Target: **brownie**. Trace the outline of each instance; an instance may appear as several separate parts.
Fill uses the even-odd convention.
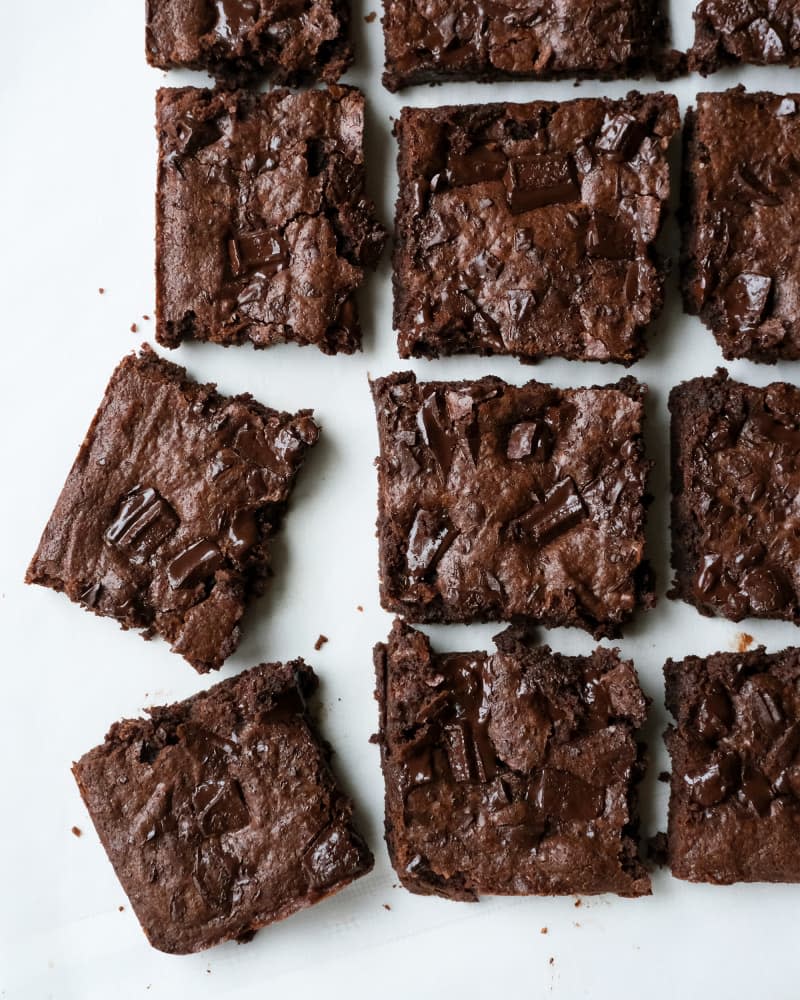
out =
[[[718,653],[705,658],[691,656],[680,662],[668,661],[665,667],[667,705],[677,724],[665,736],[672,762],[668,844],[668,859],[674,876],[691,881],[724,884],[735,882],[800,882],[800,649],[789,649],[770,655],[762,648],[745,653]]]
[[[694,45],[689,53],[689,67],[706,76],[728,65],[743,63],[763,65],[786,64],[793,66],[800,66],[800,2],[796,0],[701,0],[694,13],[695,29]]]
[[[361,338],[354,293],[363,281],[365,268],[375,266],[385,242],[385,231],[376,218],[374,204],[366,197],[363,149],[364,97],[354,88],[337,87],[295,94],[280,89],[264,94],[241,91],[227,92],[189,88],[160,90],[157,97],[157,128],[160,148],[157,193],[157,340],[166,347],[177,347],[183,339],[209,340],[226,345],[248,342],[259,348],[286,341],[315,345],[327,354],[360,350]]]
[[[386,63],[383,83],[392,92],[408,85],[458,79],[494,80],[520,78],[549,79],[567,77],[621,78],[642,76],[653,68],[666,35],[666,23],[660,12],[661,0],[574,0],[529,4],[480,4],[472,0],[457,0],[453,5],[437,0],[423,4],[410,0],[384,0],[384,28]]]
[[[462,352],[515,355],[528,362],[545,355],[629,364],[644,355],[644,331],[663,306],[664,269],[653,247],[661,227],[671,184],[666,150],[681,121],[676,100],[672,95],[631,93],[623,100],[604,99],[403,109],[398,125],[400,192],[397,204],[394,261],[394,320],[401,357],[434,357]]]
[[[125,720],[112,726],[105,740],[73,766],[74,774],[102,844],[152,946],[176,955],[195,952],[230,939],[249,940],[256,930],[331,895],[373,868],[372,854],[351,823],[352,804],[339,788],[329,767],[330,750],[315,732],[304,701],[318,684],[313,670],[301,660],[286,664],[262,664],[176,705],[149,709],[150,719]]]
[[[349,36],[350,10],[347,0],[146,0],[146,53],[149,64],[162,69],[181,67],[206,71],[224,83],[251,83],[264,78],[291,85],[316,80],[335,82],[352,62],[353,56]]]
[[[200,385],[188,379],[184,369],[163,361],[145,344],[140,355],[126,356],[114,373],[28,569],[25,581],[61,591],[96,614],[116,618],[124,628],[142,629],[146,638],[158,632],[201,673],[220,666],[239,644],[239,622],[247,604],[263,592],[269,573],[269,540],[278,527],[306,450],[317,441],[319,430],[307,409],[292,415],[267,408],[246,394],[230,398],[219,395],[213,385]]]
[[[693,379],[672,389],[669,402],[672,419],[672,561],[676,574],[672,596],[692,604],[704,615],[719,615],[737,622],[746,617],[783,619],[800,623],[800,515],[796,506],[800,483],[800,388],[780,382],[759,389],[729,379],[726,371],[719,369],[714,377]]]
[[[412,892],[472,902],[481,894],[591,894],[613,892],[629,897],[650,894],[650,880],[638,857],[637,784],[643,769],[643,753],[634,736],[646,718],[647,706],[632,663],[620,660],[617,650],[600,648],[588,657],[567,657],[533,645],[522,631],[511,628],[495,639],[496,653],[433,654],[427,637],[396,619],[388,643],[376,646],[377,699],[380,705],[380,746],[386,793],[386,838],[392,863],[403,885]]]
[[[582,627],[597,636],[616,636],[637,607],[654,605],[653,577],[645,556],[646,481],[651,464],[645,458],[642,434],[645,388],[630,377],[613,386],[564,390],[532,381],[518,388],[491,376],[475,381],[418,383],[411,372],[378,379],[372,385],[380,438],[378,520],[382,607],[415,622],[466,622],[507,620]]]
[[[687,113],[684,183],[684,217],[683,286],[686,311],[699,316],[715,336],[726,359],[744,358],[764,362],[800,358],[800,257],[796,251],[800,217],[800,94],[783,96],[766,93],[747,93],[741,87],[721,93],[698,94],[696,109]]]

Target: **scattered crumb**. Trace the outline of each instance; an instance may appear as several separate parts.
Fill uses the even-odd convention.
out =
[[[72,834],[76,837],[81,837],[82,835],[82,830],[77,826],[72,826],[71,830]]]
[[[389,904],[383,903],[385,904],[382,904],[384,909],[388,911],[392,910],[391,909],[391,907]]]
[[[372,23],[376,20],[377,14],[373,11],[364,16],[364,21],[367,23]]]
[[[665,771],[661,771],[658,776],[658,780],[663,783],[669,783],[671,778],[670,772]]]
[[[582,901],[580,898],[576,898],[575,902],[574,903],[575,908],[578,908],[582,906]]]
[[[581,928],[581,923],[576,921],[577,922],[573,922],[573,926],[578,929]]]
[[[314,649],[317,651],[321,650],[324,645],[329,641],[327,636],[320,634],[314,645]]]
[[[356,610],[359,612],[363,613],[364,609],[362,605],[357,605]]]
[[[130,331],[134,334],[138,332],[138,327],[136,323],[135,322],[130,326]]]
[[[552,967],[554,965],[555,961],[554,957],[552,955],[549,959],[549,963]]]
[[[549,927],[545,926],[540,929],[540,933],[545,936],[548,932],[548,928]]]
[[[206,972],[207,974],[211,974],[212,971],[211,968],[207,968]]]
[[[141,316],[144,321],[150,321],[150,316],[145,314],[145,315]]]
[[[664,832],[660,832],[646,841],[646,852],[647,858],[655,867],[666,867],[668,862],[668,843],[667,836]]]
[[[736,648],[738,652],[743,653],[749,650],[754,641],[753,636],[745,632],[740,632],[737,636],[737,644]]]
[[[98,291],[100,295],[104,295],[105,293],[105,288],[101,287],[98,290]]]

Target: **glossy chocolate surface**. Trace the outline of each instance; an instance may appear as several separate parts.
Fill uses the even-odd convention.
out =
[[[701,0],[694,13],[695,29],[694,45],[689,53],[689,67],[705,76],[728,65],[742,63],[765,65],[787,64],[793,66],[800,65],[800,7],[797,0]]]
[[[512,628],[496,638],[496,653],[433,654],[426,636],[396,620],[387,644],[376,646],[377,696],[381,710],[380,742],[386,789],[386,837],[393,865],[404,886],[413,892],[470,901],[482,894],[554,894],[614,892],[631,897],[650,893],[650,881],[637,856],[636,785],[641,773],[641,754],[634,735],[646,718],[646,703],[631,663],[620,660],[615,650],[599,649],[589,657],[564,657],[532,644],[524,634]]]

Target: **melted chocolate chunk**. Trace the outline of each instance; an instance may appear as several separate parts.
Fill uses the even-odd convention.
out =
[[[163,497],[153,488],[136,486],[124,499],[114,519],[107,529],[105,535],[107,541],[126,554],[135,562],[147,560],[162,545],[177,528],[179,520],[175,512]]]
[[[743,63],[763,65],[786,64],[792,66],[800,66],[800,26],[795,3],[790,0],[700,0],[694,13],[695,31],[694,44],[688,55],[690,69],[706,76],[728,65]]]

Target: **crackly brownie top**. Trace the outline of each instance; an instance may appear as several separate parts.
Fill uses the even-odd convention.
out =
[[[764,361],[800,357],[800,256],[797,251],[797,232],[800,227],[800,93],[784,96],[765,93],[746,93],[742,87],[723,93],[698,95],[696,110],[690,124],[690,198],[686,248],[689,258],[685,278],[687,307],[700,314],[714,332],[726,358],[748,357]]]
[[[704,659],[693,657],[666,664],[667,706],[678,724],[666,737],[673,760],[669,845],[671,865],[680,877],[703,881],[726,882],[741,880],[800,881],[800,849],[797,832],[800,821],[800,650],[790,649],[767,655],[763,648],[742,654],[720,653]]]
[[[73,769],[95,826],[117,874],[152,945],[171,953],[194,952],[231,938],[247,939],[260,927],[314,903],[372,868],[372,855],[351,824],[351,803],[338,789],[306,712],[304,699],[316,686],[316,676],[303,661],[258,666],[182,703],[148,710],[151,718],[115,723],[103,744],[86,754]]]
[[[616,651],[600,648],[588,657],[566,657],[532,645],[513,628],[496,638],[497,652],[432,655],[427,637],[396,620],[387,646],[377,646],[378,697],[382,707],[381,737],[387,793],[389,841],[398,875],[409,888],[468,900],[481,893],[618,892],[632,896],[649,892],[649,879],[637,860],[633,787],[640,774],[634,732],[646,718],[646,704],[631,663],[620,661]]]
[[[315,345],[327,353],[358,350],[361,336],[352,292],[362,283],[364,266],[375,266],[386,236],[374,215],[374,206],[365,195],[363,149],[364,97],[352,88],[335,87],[296,94],[279,89],[266,94],[189,89],[161,89],[156,103],[159,142],[157,294],[159,342],[174,347],[186,336],[229,344],[248,340],[260,347],[286,340]]]
[[[694,13],[695,29],[695,42],[689,54],[690,68],[706,75],[728,64],[741,62],[766,65],[785,63],[796,65],[800,57],[800,7],[797,0],[701,0]]]
[[[659,230],[670,183],[666,149],[680,122],[676,98],[662,94],[643,96],[632,92],[625,100],[585,99],[562,103],[544,102],[404,110],[398,126],[400,187],[395,258],[395,319],[401,356],[448,354],[461,351],[516,354],[524,358],[553,355],[629,364],[643,353],[642,331],[663,304],[663,275],[651,248]]]
[[[334,83],[352,62],[352,52],[348,36],[349,8],[345,0],[146,0],[146,52],[148,61],[158,68],[186,67],[208,71],[224,82],[250,82],[257,77],[267,77],[278,82],[295,84],[312,78]]]
[[[112,616],[127,626],[159,632],[200,671],[218,667],[238,643],[238,623],[247,599],[262,590],[268,570],[267,544],[279,521],[307,448],[317,440],[319,431],[308,410],[292,415],[268,409],[247,396],[223,398],[210,386],[190,382],[184,370],[161,360],[146,346],[140,355],[125,358],[115,372],[50,519],[28,572],[28,581],[55,587],[99,614]]]
[[[722,369],[712,378],[695,379],[672,390],[674,483],[673,534],[674,564],[678,574],[677,593],[703,610],[737,620],[747,616],[800,620],[800,512],[796,503],[800,488],[800,389],[781,382],[760,389],[729,380]]]
[[[490,376],[476,382],[420,383],[407,372],[374,381],[373,388],[380,437],[378,529],[381,549],[382,599],[385,607],[419,621],[507,620],[517,615],[554,624],[576,624],[600,635],[615,631],[640,601],[650,598],[644,555],[644,497],[648,468],[642,438],[644,388],[630,378],[613,387],[561,390],[535,381],[516,388]]]
[[[438,0],[387,0],[384,22],[386,57],[385,85],[393,90],[411,83],[454,77],[490,78],[508,76],[557,77],[563,75],[601,77],[637,76],[646,71],[655,41],[661,35],[655,0],[549,0],[520,3],[501,0],[488,4],[460,0],[454,5]]]

